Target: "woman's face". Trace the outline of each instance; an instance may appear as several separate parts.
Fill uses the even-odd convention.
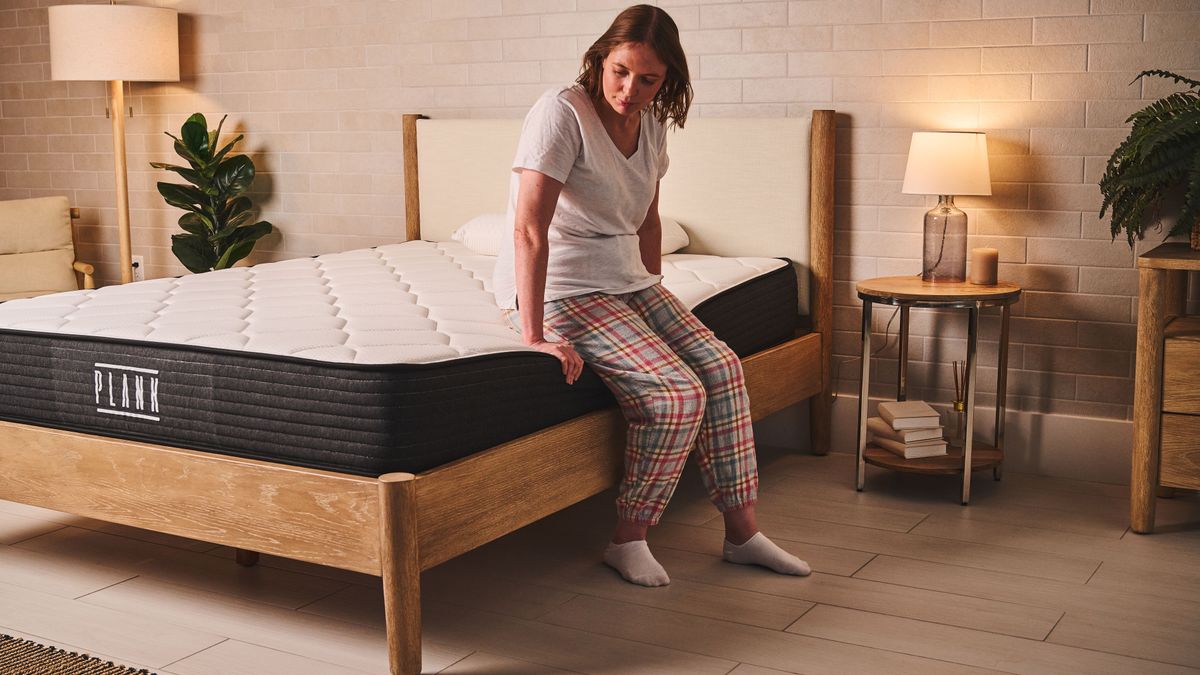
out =
[[[664,81],[667,69],[652,48],[645,44],[632,42],[619,45],[611,50],[603,62],[602,90],[605,101],[619,116],[628,117],[639,115],[655,98]]]

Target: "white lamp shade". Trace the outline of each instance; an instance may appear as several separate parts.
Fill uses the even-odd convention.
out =
[[[985,134],[977,132],[913,132],[902,190],[906,194],[951,195],[991,195],[991,187]]]
[[[179,81],[178,19],[177,12],[171,9],[123,5],[61,5],[48,7],[52,80],[139,81]]]

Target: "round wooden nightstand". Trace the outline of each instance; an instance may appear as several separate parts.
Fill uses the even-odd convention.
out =
[[[1019,300],[1022,288],[1003,280],[995,285],[977,285],[966,282],[926,282],[916,275],[867,279],[857,284],[857,293],[863,304],[861,336],[862,346],[862,364],[858,426],[857,461],[857,490],[864,489],[866,463],[901,471],[936,474],[963,474],[962,505],[969,504],[971,472],[991,468],[998,480],[1003,459],[1003,436],[1005,412],[1010,306]],[[871,327],[872,307],[876,303],[899,306],[899,342],[897,400],[906,400],[907,382],[908,317],[910,308],[968,309],[968,326],[965,395],[965,442],[961,448],[952,445],[947,455],[920,459],[906,459],[867,442],[871,349]],[[976,350],[979,309],[993,306],[1002,307],[998,362],[994,443],[990,446],[973,440],[976,373]]]

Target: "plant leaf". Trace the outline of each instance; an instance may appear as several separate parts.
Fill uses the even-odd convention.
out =
[[[211,160],[211,148],[209,141],[208,129],[203,121],[203,116],[198,113],[188,119],[181,128],[181,133],[183,142],[193,156],[200,160],[207,161]]]
[[[157,182],[157,190],[170,205],[196,212],[200,212],[207,200],[203,192],[194,187],[169,183]]]
[[[1190,136],[1195,138],[1200,130],[1200,117],[1194,115],[1190,118],[1186,116],[1179,116],[1163,120],[1156,124],[1152,128],[1145,131],[1139,149],[1143,156],[1148,156],[1162,144],[1183,140]]]
[[[214,174],[214,185],[223,192],[239,195],[248,189],[254,178],[255,172],[253,162],[246,155],[239,155],[229,158],[221,163]]]
[[[1132,81],[1135,82],[1144,77],[1151,76],[1161,77],[1165,79],[1170,79],[1178,83],[1185,83],[1194,88],[1200,88],[1200,82],[1174,73],[1169,71],[1157,69],[1143,71]]]
[[[226,269],[232,266],[251,253],[255,244],[255,240],[251,239],[237,243],[227,249],[214,265],[214,269]]]
[[[216,153],[213,158],[213,162],[220,162],[232,149],[234,145],[243,139],[243,135],[238,135],[238,136],[221,148],[221,150]]]
[[[222,242],[227,246],[247,240],[254,241],[272,232],[273,226],[268,222],[264,221],[260,221],[254,224],[242,227],[230,228],[216,236],[215,241]]]
[[[220,218],[224,221],[228,221],[238,215],[251,209],[252,203],[249,197],[243,196],[239,196],[235,198],[227,201],[222,207],[219,214]]]
[[[1185,113],[1190,109],[1194,109],[1200,101],[1200,95],[1190,91],[1173,93],[1148,105],[1144,108],[1131,114],[1125,121],[1137,125]]]
[[[182,215],[178,220],[179,226],[187,232],[201,236],[207,239],[212,233],[211,221],[204,214],[193,212],[189,212]]]
[[[221,130],[228,116],[226,113],[221,119],[216,130],[209,132],[209,147],[213,148],[217,147],[217,142],[219,138]]]
[[[202,236],[190,234],[172,234],[172,252],[188,270],[194,273],[206,272],[213,269],[217,261],[217,255]]]
[[[202,189],[208,186],[208,180],[195,170],[183,167],[158,163],[150,163],[157,168],[165,169],[176,173],[181,177],[196,186]]]
[[[173,148],[177,154],[185,159],[194,170],[202,170],[204,163],[201,159],[195,156],[180,139],[176,138],[168,133],[167,135],[175,139]]]
[[[239,228],[252,218],[254,214],[250,209],[239,213],[231,217],[226,220],[226,229],[232,229]]]
[[[1184,199],[1175,225],[1168,235],[1187,234],[1200,219],[1200,154],[1196,154],[1188,173]]]

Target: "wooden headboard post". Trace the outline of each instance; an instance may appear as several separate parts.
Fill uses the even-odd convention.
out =
[[[419,114],[404,114],[402,119],[404,179],[406,226],[406,241],[421,240],[419,183],[418,176],[417,120],[427,118]]]
[[[832,347],[832,318],[835,142],[836,127],[835,110],[812,110],[810,157],[811,163],[810,188],[810,313],[813,331],[821,334],[821,393],[810,399],[810,436],[812,453],[821,455],[828,454],[831,445],[832,389],[831,371]]]

